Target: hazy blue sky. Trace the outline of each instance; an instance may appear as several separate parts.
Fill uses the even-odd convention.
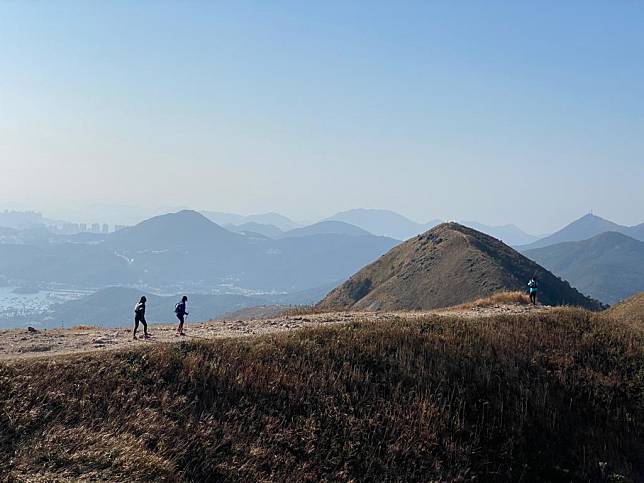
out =
[[[97,202],[153,206],[180,206],[246,213],[273,211],[308,220],[353,207],[391,208],[420,221],[441,217],[497,224],[511,222],[537,233],[554,229],[590,210],[623,224],[644,222],[644,2],[635,1],[573,1],[475,2],[145,2],[0,2],[0,202],[13,201],[59,215],[66,208]]]

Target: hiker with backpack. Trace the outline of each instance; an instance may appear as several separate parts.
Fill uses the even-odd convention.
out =
[[[139,302],[135,305],[134,312],[135,316],[134,325],[133,336],[133,340],[137,340],[136,332],[137,332],[140,322],[143,326],[144,330],[144,338],[147,339],[150,337],[147,331],[147,323],[145,319],[146,302],[147,300],[145,296],[142,296]]]
[[[188,314],[186,307],[186,303],[188,299],[187,296],[184,295],[179,303],[175,304],[175,313],[178,319],[179,319],[179,323],[176,334],[178,336],[186,336],[183,330],[185,318]]]
[[[537,281],[536,276],[533,276],[528,283],[530,302],[534,305],[536,305],[538,288],[538,284]]]

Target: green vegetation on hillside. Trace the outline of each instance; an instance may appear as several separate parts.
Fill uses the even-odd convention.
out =
[[[644,335],[601,315],[575,309],[560,309],[522,317],[510,316],[472,320],[432,317],[417,321],[363,322],[262,337],[152,346],[133,350],[0,365],[0,470],[4,478],[76,479],[83,475],[109,480],[199,481],[418,480],[572,481],[641,480],[644,476]]]

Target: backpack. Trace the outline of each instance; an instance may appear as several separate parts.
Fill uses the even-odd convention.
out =
[[[135,314],[139,315],[140,314],[145,310],[145,305],[141,303],[137,303],[136,307],[135,305],[135,311],[134,309]]]
[[[174,311],[176,315],[181,315],[185,313],[185,305],[181,302],[180,302],[176,304],[175,307]]]

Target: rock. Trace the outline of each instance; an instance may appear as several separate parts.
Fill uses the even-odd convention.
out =
[[[28,332],[31,333],[38,333],[41,331],[39,331],[33,327],[29,326],[27,329]]]

